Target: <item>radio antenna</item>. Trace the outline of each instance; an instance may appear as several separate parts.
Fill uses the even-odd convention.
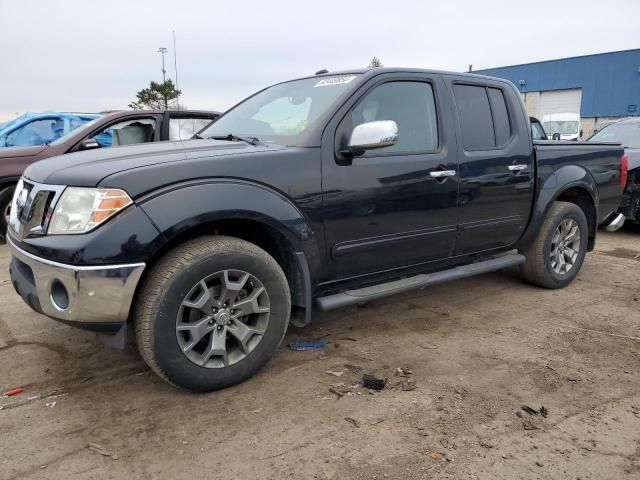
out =
[[[172,30],[173,38],[174,60],[175,82],[175,86],[176,90],[179,90],[178,83],[178,75],[177,60],[176,39],[175,34],[175,30]],[[177,109],[180,110],[179,96],[178,94],[177,103]]]

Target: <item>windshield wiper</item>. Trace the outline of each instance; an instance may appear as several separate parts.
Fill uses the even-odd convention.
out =
[[[232,134],[227,135],[213,136],[207,138],[217,140],[238,141],[242,141],[254,146],[259,145],[260,143],[259,139],[255,137],[248,137],[240,136]]]

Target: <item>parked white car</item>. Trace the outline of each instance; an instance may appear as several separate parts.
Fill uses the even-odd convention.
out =
[[[542,122],[545,130],[550,139],[563,140],[579,140],[581,135],[580,124],[580,115],[575,113],[555,113],[542,116]],[[555,139],[553,134],[557,134]]]

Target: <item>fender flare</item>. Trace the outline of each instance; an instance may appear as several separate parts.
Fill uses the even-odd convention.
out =
[[[311,291],[320,265],[320,252],[316,234],[313,230],[309,221],[297,207],[292,200],[280,192],[260,184],[243,180],[214,178],[192,181],[172,185],[155,191],[136,200],[136,204],[145,212],[164,239],[165,245],[180,235],[200,226],[223,220],[248,220],[261,223],[279,232],[291,245],[295,253],[302,253],[306,261],[311,275],[303,276],[302,280],[310,285],[301,285],[305,292]],[[300,261],[299,254],[296,259]]]
[[[597,228],[597,213],[599,202],[597,183],[589,171],[578,165],[566,165],[559,168],[546,178],[537,190],[533,203],[529,224],[518,242],[518,247],[521,248],[529,244],[536,236],[553,202],[569,189],[577,187],[586,191],[589,195],[596,211],[596,220],[590,229],[589,236],[594,238]]]

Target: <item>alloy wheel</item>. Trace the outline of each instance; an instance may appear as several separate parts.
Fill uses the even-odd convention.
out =
[[[551,242],[551,250],[550,255],[551,267],[556,274],[563,275],[567,273],[573,268],[577,261],[579,256],[581,239],[579,225],[575,220],[569,218],[561,221],[553,235]]]
[[[262,283],[252,274],[239,270],[222,270],[203,279],[194,286],[185,297],[179,310],[176,321],[176,332],[178,343],[186,357],[194,363],[205,368],[223,368],[241,361],[255,349],[265,334],[270,319],[270,306],[268,293]]]

